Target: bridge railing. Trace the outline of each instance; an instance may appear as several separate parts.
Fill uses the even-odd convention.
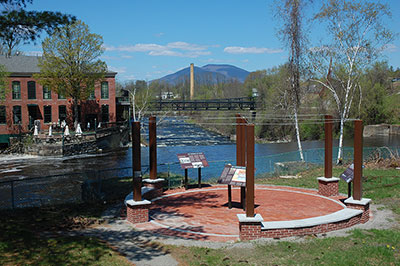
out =
[[[154,110],[162,111],[163,110],[241,110],[246,109],[255,110],[257,103],[255,98],[251,97],[242,97],[238,98],[233,98],[202,100],[162,100],[154,101],[150,102],[149,109]]]

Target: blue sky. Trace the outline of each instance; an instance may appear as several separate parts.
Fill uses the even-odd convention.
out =
[[[136,79],[152,80],[177,71],[188,66],[193,62],[197,67],[212,63],[221,64],[231,64],[250,71],[270,68],[285,62],[288,54],[276,36],[276,29],[278,25],[271,10],[272,0],[253,0],[249,1],[239,0],[135,0],[106,1],[102,0],[34,0],[32,5],[28,5],[27,9],[59,11],[75,15],[79,19],[85,22],[90,28],[91,32],[102,35],[106,50],[102,57],[110,69],[118,72],[117,78],[121,81]],[[385,57],[394,68],[400,67],[400,38],[397,38],[385,53]],[[18,48],[30,55],[41,51],[40,41],[37,45],[25,45]],[[394,31],[400,32],[400,19],[394,15],[392,20],[388,22],[389,27]],[[400,1],[396,0],[388,1],[393,14],[398,14],[400,9]],[[318,36],[314,30],[312,39],[317,40]]]

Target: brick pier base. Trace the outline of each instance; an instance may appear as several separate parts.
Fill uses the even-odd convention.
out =
[[[319,177],[318,179],[317,177],[318,183],[318,193],[323,196],[329,197],[338,195],[339,191],[339,185],[338,187],[339,178],[334,177],[328,178],[323,177]]]
[[[149,191],[146,195],[144,195],[148,200],[159,197],[163,194],[163,187],[165,180],[166,179],[160,178],[156,179],[145,179],[142,181],[144,186],[153,190]]]
[[[362,210],[363,212],[361,218],[360,223],[365,223],[369,220],[370,216],[370,205],[371,199],[365,198],[360,199],[362,200],[354,200],[352,196],[344,201],[345,204],[348,208]]]
[[[140,201],[128,200],[127,202],[126,200],[127,214],[127,220],[132,223],[141,223],[148,222],[149,220],[149,207],[151,203],[150,201],[146,200]]]
[[[247,218],[245,214],[237,214],[237,216],[239,220],[239,228],[240,234],[239,236],[241,241],[257,239],[263,237],[262,234],[261,230],[263,219],[261,215],[256,213],[255,217],[248,217]]]

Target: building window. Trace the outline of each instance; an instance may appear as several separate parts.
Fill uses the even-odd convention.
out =
[[[109,106],[107,105],[102,105],[101,112],[102,110],[102,122],[109,122]]]
[[[65,94],[65,88],[64,86],[60,86],[59,88],[58,95],[58,99],[66,99]]]
[[[44,116],[44,123],[51,123],[52,121],[52,110],[51,106],[45,106],[43,107],[44,109],[43,108]]]
[[[6,124],[6,106],[0,106],[0,124]]]
[[[95,91],[93,90],[94,91],[90,92],[88,99],[90,100],[94,100],[95,98]]]
[[[13,123],[16,124],[21,124],[22,120],[21,113],[21,106],[13,106]]]
[[[21,99],[21,89],[20,82],[18,81],[13,81],[12,84],[12,99]]]
[[[43,87],[43,99],[51,99],[51,92],[50,88],[46,85],[44,86]]]
[[[102,82],[101,85],[101,98],[104,99],[108,99],[109,97],[109,91],[108,82]]]
[[[28,81],[27,85],[28,89],[28,99],[36,99],[36,82],[34,81]]]
[[[66,106],[65,105],[61,105],[58,107],[59,115],[59,120],[62,121],[66,120],[67,114],[66,110]]]
[[[59,93],[58,95],[58,99],[66,99],[66,97],[62,94]]]

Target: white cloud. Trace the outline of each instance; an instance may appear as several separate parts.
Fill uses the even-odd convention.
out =
[[[108,51],[138,52],[145,52],[152,56],[168,56],[187,57],[194,58],[199,56],[212,54],[208,50],[207,52],[208,46],[204,46],[200,45],[183,42],[177,41],[179,42],[172,42],[165,45],[153,44],[155,43],[145,44],[139,43],[139,44],[124,46],[117,46],[119,47],[105,45],[104,48]]]
[[[243,60],[241,61],[245,63],[249,62],[249,59],[245,59]]]
[[[123,77],[127,80],[135,80],[136,78],[136,76],[132,75],[122,75],[122,77]]]
[[[127,69],[125,68],[127,67],[120,67],[108,66],[108,69],[115,72],[120,73],[125,73]]]
[[[167,47],[171,49],[177,49],[193,51],[199,51],[206,50],[207,48],[206,46],[202,46],[195,44],[191,44],[184,42],[173,42],[167,44]]]
[[[114,56],[113,56],[102,55],[100,58],[103,60],[117,60],[121,58]]]
[[[259,47],[243,47],[235,46],[232,46],[224,48],[224,52],[234,54],[258,54],[269,53],[267,54],[280,53],[284,51],[281,49],[274,49]]]
[[[396,45],[392,44],[387,44],[386,46],[385,44],[384,51],[389,52],[395,52],[399,49],[398,48]]]
[[[151,51],[150,50],[149,55],[154,56],[181,56],[184,54],[175,51],[169,50],[154,50],[156,51]]]

